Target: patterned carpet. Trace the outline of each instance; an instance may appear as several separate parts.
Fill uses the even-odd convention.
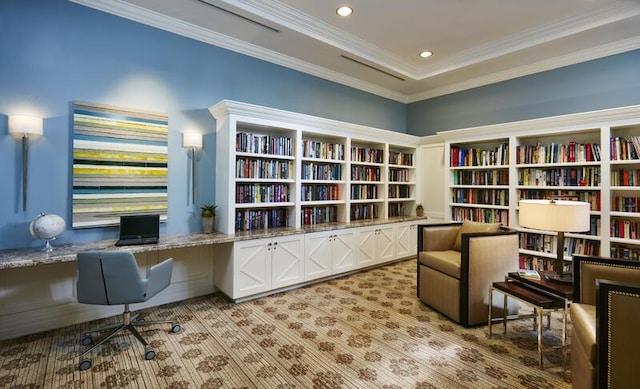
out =
[[[182,332],[174,334],[161,329],[144,329],[143,334],[157,351],[156,360],[143,360],[143,347],[131,336],[121,336],[92,354],[93,368],[82,372],[77,369],[81,332],[117,320],[114,318],[67,327],[0,343],[0,388],[364,388],[570,388],[570,372],[563,370],[561,354],[557,349],[546,354],[545,363],[554,365],[541,370],[537,365],[536,339],[531,320],[511,321],[506,337],[502,335],[501,326],[495,325],[494,339],[487,338],[487,326],[468,329],[459,326],[424,306],[415,297],[415,260],[410,260],[284,293],[240,304],[230,304],[223,296],[215,294],[157,307],[140,312],[150,320],[157,318],[175,318],[182,326]],[[553,316],[551,331],[545,332],[545,342],[559,344],[560,318]]]

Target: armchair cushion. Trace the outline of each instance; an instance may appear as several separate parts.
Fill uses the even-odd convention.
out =
[[[419,252],[419,260],[420,264],[430,267],[450,276],[454,277],[458,279],[460,278],[461,259],[460,252],[452,250],[445,251],[441,251]]]
[[[500,230],[501,223],[484,223],[476,222],[468,220],[464,220],[462,225],[458,231],[453,247],[453,250],[460,251],[462,244],[462,234],[474,233],[497,232]]]

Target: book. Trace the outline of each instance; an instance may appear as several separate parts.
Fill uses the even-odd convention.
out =
[[[519,269],[517,274],[521,277],[525,278],[532,279],[540,280],[541,278],[539,274],[536,270],[526,269]]]

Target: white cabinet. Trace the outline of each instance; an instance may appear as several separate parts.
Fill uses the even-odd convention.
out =
[[[408,223],[399,223],[394,225],[395,233],[395,258],[398,259],[407,257],[417,254],[417,222],[410,222]]]
[[[355,233],[353,229],[346,229],[305,234],[305,280],[311,280],[356,269],[356,256],[353,248],[355,247]]]
[[[271,248],[271,288],[277,288],[296,284],[304,281],[304,239],[300,236],[294,235],[285,237],[273,238]],[[270,247],[267,247],[268,252]]]
[[[282,287],[292,285],[304,281],[304,264],[303,260],[304,250],[304,241],[301,235],[293,235],[283,237],[248,240],[235,243],[233,248],[232,265],[232,283],[228,285],[226,289],[222,287],[224,293],[230,297],[236,299]]]
[[[370,227],[363,227],[358,229],[357,234],[358,251],[357,253],[358,267],[365,267],[395,259],[394,246],[394,228],[393,224]]]

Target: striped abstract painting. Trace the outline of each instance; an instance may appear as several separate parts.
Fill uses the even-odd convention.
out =
[[[168,207],[168,118],[166,114],[136,111],[129,109],[76,101],[73,105],[74,134],[73,139],[73,228],[82,228],[117,225],[121,215],[160,214],[161,220],[166,220]]]

